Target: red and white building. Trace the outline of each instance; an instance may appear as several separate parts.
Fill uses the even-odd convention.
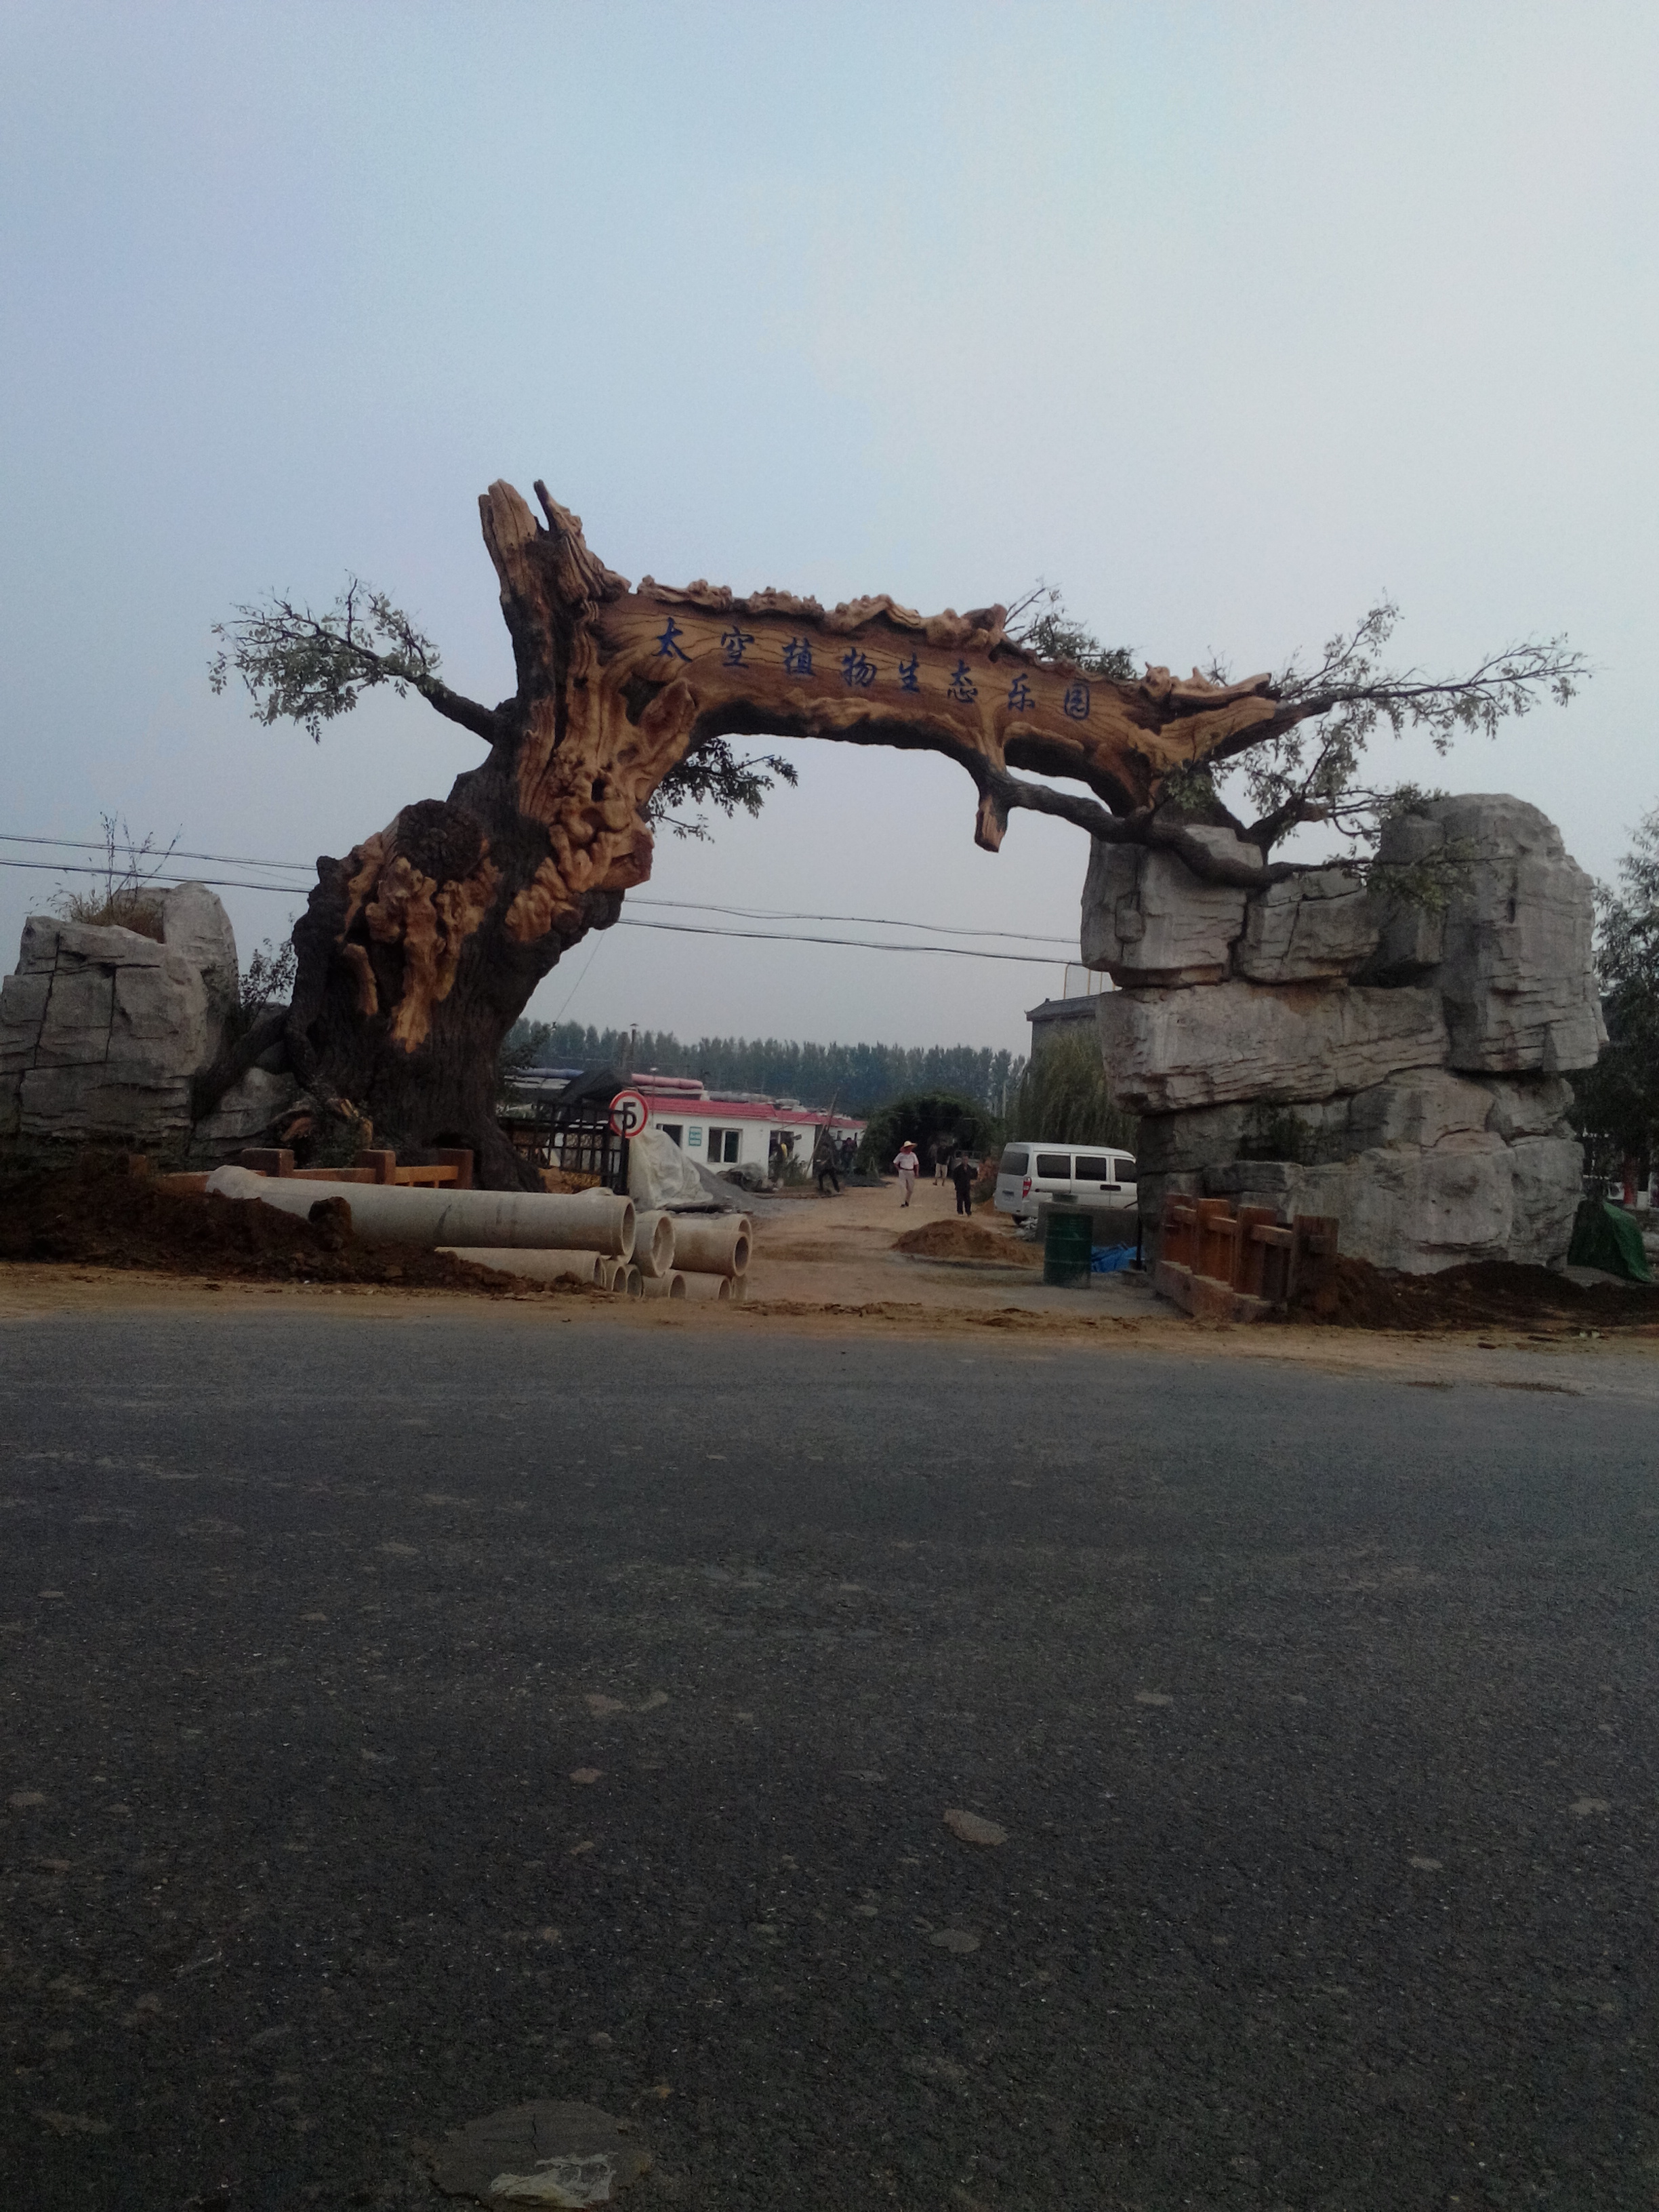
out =
[[[846,1141],[861,1139],[866,1124],[851,1117],[749,1095],[711,1094],[699,1079],[636,1074],[627,1079],[645,1098],[650,1109],[649,1125],[672,1138],[696,1162],[716,1171],[739,1164],[773,1172],[781,1154],[805,1167],[810,1164],[818,1130],[828,1123],[838,1152]]]

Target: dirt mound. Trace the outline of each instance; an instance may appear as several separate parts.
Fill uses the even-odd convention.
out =
[[[938,1260],[998,1261],[1015,1265],[1041,1265],[1042,1255],[1036,1245],[1022,1243],[1008,1233],[992,1229],[962,1215],[937,1219],[904,1232],[896,1239],[892,1249],[901,1253]]]
[[[1292,1304],[1291,1318],[1340,1327],[1435,1332],[1492,1327],[1554,1326],[1540,1333],[1573,1334],[1580,1330],[1659,1327],[1659,1288],[1607,1284],[1583,1285],[1541,1267],[1501,1261],[1472,1263],[1425,1275],[1389,1273],[1356,1258],[1341,1256],[1321,1281]]]
[[[498,1297],[574,1286],[536,1285],[408,1246],[360,1239],[350,1232],[347,1206],[334,1199],[322,1221],[313,1224],[252,1201],[176,1195],[157,1189],[150,1181],[92,1163],[70,1171],[15,1172],[0,1178],[0,1261],[63,1262],[181,1274],[459,1290]]]

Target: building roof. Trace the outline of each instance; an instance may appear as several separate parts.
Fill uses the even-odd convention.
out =
[[[831,1118],[821,1109],[763,1102],[724,1100],[707,1096],[690,1099],[682,1095],[654,1094],[642,1085],[636,1085],[649,1103],[654,1118],[693,1118],[720,1124],[756,1121],[773,1126],[816,1129],[827,1124],[837,1132],[861,1133],[865,1122],[838,1113]]]
[[[1027,1010],[1026,1018],[1030,1022],[1077,1020],[1091,1016],[1105,993],[1097,992],[1069,998],[1046,1000],[1035,1008]]]

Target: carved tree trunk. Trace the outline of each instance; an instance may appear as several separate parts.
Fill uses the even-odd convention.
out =
[[[976,841],[996,850],[1012,805],[1039,806],[1109,834],[1127,815],[1144,821],[1162,775],[1259,738],[1276,713],[1265,677],[1224,689],[1151,670],[1144,684],[1121,685],[1033,659],[1005,635],[1003,608],[923,618],[882,596],[834,609],[772,589],[744,598],[708,585],[630,587],[586,549],[580,523],[538,486],[545,527],[512,487],[497,482],[479,504],[515,655],[517,692],[492,711],[426,685],[430,703],[489,742],[486,761],[459,776],[447,799],[410,804],[343,860],[319,860],[318,885],[295,933],[299,975],[285,1037],[292,1066],[320,1106],[372,1122],[376,1139],[412,1153],[442,1145],[471,1145],[486,1187],[536,1184],[495,1125],[495,1086],[498,1048],[538,982],[587,931],[615,922],[625,892],[648,879],[653,842],[644,810],[664,777],[703,739],[726,735],[809,736],[938,751],[960,762],[980,789]],[[1094,802],[1017,782],[1011,767],[1073,780],[1097,794]]]

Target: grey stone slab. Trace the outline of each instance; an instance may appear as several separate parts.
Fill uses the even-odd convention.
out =
[[[1473,1079],[1492,1101],[1488,1126],[1508,1141],[1533,1137],[1571,1138],[1572,1133],[1567,1117],[1573,1100],[1572,1086],[1565,1076]]]
[[[22,1134],[62,1140],[155,1144],[181,1137],[189,1127],[189,1083],[185,1078],[157,1076],[152,1080],[134,1079],[131,1070],[120,1074],[106,1066],[89,1068],[39,1067],[25,1072],[19,1079],[18,1126]]]
[[[1382,990],[1301,985],[1271,988],[1234,980],[1197,988],[1124,991],[1103,996],[1097,1015],[1109,1086],[1117,1103],[1141,1114],[1162,1114],[1247,1100],[1296,1102],[1364,1089],[1405,1068],[1444,1064],[1448,1042],[1437,994],[1419,988]]]
[[[0,981],[0,1072],[14,1073],[33,1063],[51,987],[49,972],[16,973]]]
[[[271,1073],[256,1066],[249,1071],[224,1094],[214,1113],[197,1123],[191,1132],[191,1155],[193,1161],[216,1164],[234,1158],[244,1146],[258,1143],[267,1133],[273,1120],[290,1105],[299,1088],[293,1074]]]
[[[1503,1259],[1553,1267],[1564,1263],[1581,1187],[1582,1153],[1573,1141],[1534,1138],[1511,1146],[1489,1133],[1425,1152],[1407,1146],[1376,1147],[1339,1165],[1305,1167],[1279,1164],[1240,1162],[1205,1172],[1205,1192],[1245,1204],[1273,1206],[1289,1218],[1301,1212],[1337,1216],[1342,1252],[1387,1268],[1421,1273],[1473,1261]]]
[[[1381,1146],[1407,1145],[1431,1150],[1449,1140],[1480,1135],[1487,1130],[1492,1103],[1489,1091],[1445,1069],[1428,1067],[1405,1071],[1389,1081],[1357,1094],[1348,1104],[1349,1152],[1358,1152]]]
[[[1084,964],[1109,970],[1119,982],[1132,986],[1192,984],[1218,981],[1227,973],[1231,945],[1243,930],[1246,896],[1243,889],[1203,883],[1172,854],[1132,846],[1115,846],[1093,841],[1083,898],[1080,943]],[[1258,859],[1254,848],[1248,848],[1248,858]]]
[[[209,1030],[216,1050],[226,1022],[240,1003],[240,970],[234,933],[228,912],[214,891],[203,883],[191,882],[175,887],[162,898],[163,939],[167,950],[182,955],[202,976],[206,995]]]
[[[116,970],[64,958],[49,976],[24,979],[46,981],[48,989],[34,1056],[38,1064],[64,1066],[100,1064],[108,1056]]]
[[[1254,981],[1273,983],[1327,980],[1352,975],[1376,949],[1381,928],[1380,913],[1356,877],[1333,867],[1286,880],[1249,898],[1244,933],[1233,951],[1235,971]]]

